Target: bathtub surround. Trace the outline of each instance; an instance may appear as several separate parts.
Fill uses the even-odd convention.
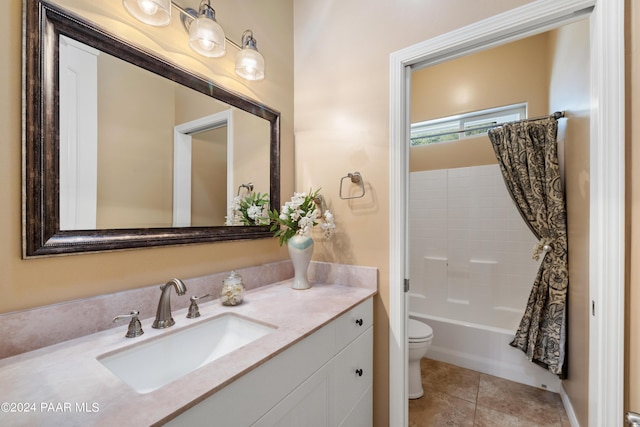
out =
[[[568,265],[567,218],[564,193],[558,160],[557,135],[558,122],[555,115],[546,119],[505,124],[488,132],[506,184],[517,208],[539,242],[534,251],[535,260],[542,254],[542,263],[534,282],[524,315],[511,345],[525,352],[529,360],[544,367],[561,378],[566,378],[566,299],[569,282]]]
[[[529,362],[523,353],[509,346],[524,311],[532,283],[541,262],[532,259],[531,254],[537,241],[516,210],[505,187],[498,165],[472,167],[410,173],[410,264],[411,292],[409,298],[409,315],[423,321],[433,328],[434,338],[428,357],[533,386],[557,391],[561,388],[559,379],[542,368]]]
[[[531,258],[531,250],[537,242],[514,207],[502,180],[498,165],[472,167],[410,173],[410,275],[411,281],[410,310],[414,312],[515,331],[522,316],[533,279],[540,264]]]
[[[116,315],[128,313],[132,310],[139,310],[141,319],[153,317],[156,311],[160,292],[158,284],[141,288],[25,310],[0,315],[0,343],[0,359],[19,354],[115,327],[124,327],[120,325],[114,325],[112,320]],[[365,287],[374,280],[377,284],[377,270],[373,268],[318,262],[311,262],[309,269],[309,277],[312,282],[348,284],[352,286]],[[241,274],[247,291],[292,278],[293,269],[290,261],[282,261],[258,266],[236,269],[237,273]],[[187,292],[183,298],[172,298],[172,308],[174,312],[188,307],[191,295],[219,295],[224,279],[230,274],[226,271],[183,280],[187,288]]]

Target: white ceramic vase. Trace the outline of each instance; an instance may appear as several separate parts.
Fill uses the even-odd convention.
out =
[[[300,290],[309,289],[311,286],[308,279],[308,268],[313,252],[314,246],[314,242],[311,237],[296,235],[292,236],[287,242],[289,254],[293,264],[294,270],[294,276],[292,288]]]

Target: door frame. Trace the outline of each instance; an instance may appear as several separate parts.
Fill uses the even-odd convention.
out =
[[[174,126],[173,199],[173,227],[191,227],[192,155],[192,135],[225,126],[227,127],[227,153],[226,157],[227,173],[226,206],[230,205],[234,197],[234,162],[234,146],[233,111],[229,109]]]
[[[624,27],[624,0],[537,0],[520,7],[392,53],[390,59],[390,159],[389,278],[390,296],[389,319],[389,350],[390,424],[404,426],[408,424],[407,385],[407,295],[404,284],[408,274],[408,172],[409,102],[410,76],[412,67],[433,65],[465,55],[549,30],[586,17],[590,18],[590,62],[591,90],[590,151],[589,290],[591,303],[589,325],[589,425],[622,425],[624,394],[624,349],[625,157],[624,146],[625,142]]]

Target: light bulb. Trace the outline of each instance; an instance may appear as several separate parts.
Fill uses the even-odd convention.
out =
[[[158,12],[158,8],[157,4],[150,0],[138,0],[138,5],[142,11],[146,14],[151,15],[153,15]]]
[[[171,20],[171,0],[122,0],[125,8],[133,17],[144,23],[155,26],[165,26],[169,24]]]
[[[247,72],[252,73],[254,73],[256,68],[257,68],[257,63],[255,59],[245,57],[243,64],[244,64],[244,68]]]
[[[201,16],[192,22],[189,28],[190,39],[189,44],[192,49],[203,56],[210,57],[222,57],[225,53],[225,36],[222,27],[213,19],[203,16]]]
[[[238,53],[235,70],[238,75],[248,80],[256,81],[257,80],[263,80],[265,75],[264,72],[264,60],[262,56],[258,51],[251,48],[245,48]]]
[[[215,44],[212,42],[208,40],[204,39],[200,39],[199,38],[198,43],[202,49],[208,51],[212,50]]]

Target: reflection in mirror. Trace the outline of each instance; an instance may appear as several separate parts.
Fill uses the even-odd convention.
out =
[[[225,209],[223,202],[228,200],[227,187],[233,184],[228,179],[228,172],[233,170],[233,161],[230,157],[231,150],[227,148],[233,141],[233,128],[232,111],[228,110],[197,119],[174,127],[173,159],[173,227],[181,227],[203,225],[223,225],[218,222],[224,217]],[[216,223],[210,224],[216,218]]]
[[[267,237],[271,235],[267,226],[224,226],[228,210],[239,190],[251,182],[255,192],[267,195],[270,206],[279,207],[279,113],[178,68],[121,41],[57,7],[37,0],[25,0],[25,59],[24,148],[24,257],[33,256]]]
[[[269,193],[269,122],[119,59],[62,35],[60,41],[60,230],[201,226],[224,226],[227,207],[232,201],[234,189],[244,182],[256,182],[257,191]]]

